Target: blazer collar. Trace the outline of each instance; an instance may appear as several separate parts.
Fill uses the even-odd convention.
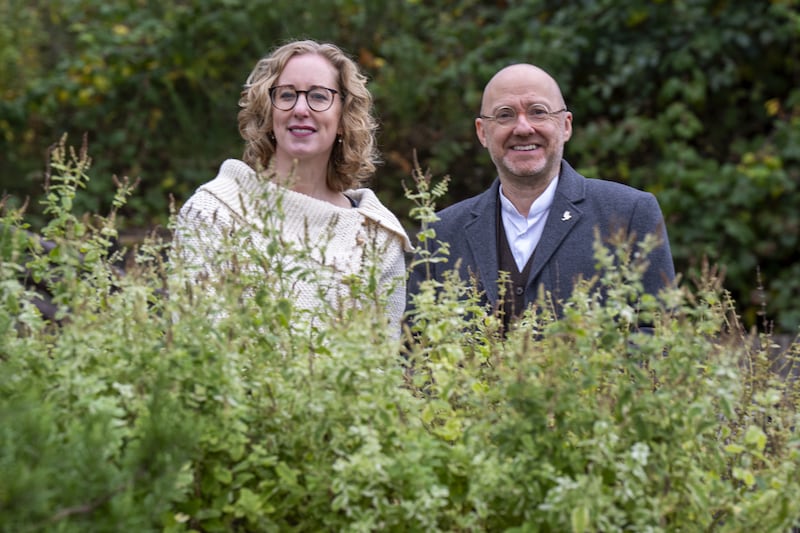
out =
[[[535,250],[528,283],[537,278],[546,264],[550,261],[553,255],[564,240],[578,223],[583,215],[579,205],[585,198],[585,178],[576,172],[566,161],[562,160],[559,182],[551,208],[540,240]]]
[[[541,239],[535,250],[528,283],[536,279],[563,241],[584,215],[578,206],[585,199],[585,178],[575,171],[566,161],[562,160],[559,181]],[[499,179],[495,179],[489,189],[479,195],[471,213],[473,217],[464,227],[467,243],[473,258],[479,278],[490,302],[496,302],[498,298],[498,290],[497,283],[499,268],[497,253],[498,245],[496,232],[499,185]]]
[[[477,271],[470,274],[477,274],[489,301],[494,302],[498,299],[497,276],[498,278],[499,264],[497,254],[498,246],[496,230],[497,211],[499,199],[499,180],[495,179],[491,186],[479,196],[471,212],[473,218],[464,227],[467,243],[473,258]]]

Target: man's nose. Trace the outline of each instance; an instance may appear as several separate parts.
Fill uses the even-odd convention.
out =
[[[518,134],[521,133],[531,133],[535,131],[535,127],[528,117],[526,113],[519,113],[516,118],[514,126],[514,132]]]

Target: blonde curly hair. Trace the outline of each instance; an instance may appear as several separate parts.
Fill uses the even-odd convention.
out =
[[[290,59],[296,55],[317,54],[327,59],[336,69],[343,102],[341,124],[341,141],[335,144],[328,163],[327,186],[334,191],[343,191],[357,186],[371,177],[379,160],[375,137],[378,123],[372,114],[372,96],[366,87],[366,77],[360,71],[356,63],[335,45],[308,40],[299,40],[284,44],[259,61],[246,80],[239,102],[240,109],[238,116],[239,131],[245,142],[243,161],[255,169],[267,167],[276,149],[273,131],[273,112],[269,92]]]

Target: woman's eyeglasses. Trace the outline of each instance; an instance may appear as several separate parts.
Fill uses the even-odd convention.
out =
[[[300,94],[304,94],[306,99],[306,103],[311,110],[318,112],[326,111],[333,105],[334,96],[339,92],[329,88],[318,86],[313,86],[307,90],[298,90],[289,85],[270,87],[269,92],[272,105],[279,110],[288,111],[293,109],[296,104]]]

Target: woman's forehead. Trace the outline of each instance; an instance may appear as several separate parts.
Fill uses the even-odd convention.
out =
[[[294,85],[298,88],[302,88],[306,85],[321,85],[336,89],[338,74],[336,68],[332,65],[328,59],[320,55],[308,53],[294,56],[288,60],[284,68],[278,78],[278,84],[285,85]]]

